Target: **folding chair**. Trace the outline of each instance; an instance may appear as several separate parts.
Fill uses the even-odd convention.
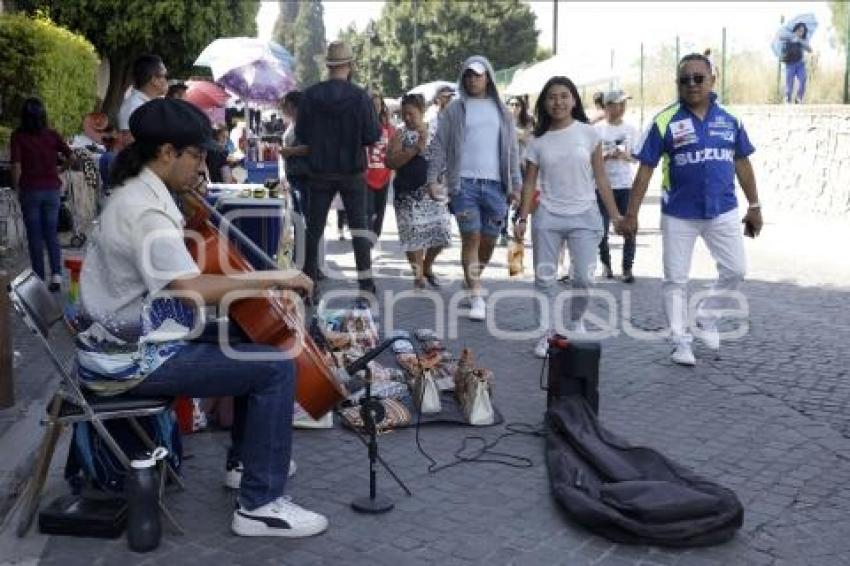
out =
[[[26,534],[38,509],[40,497],[57,442],[65,425],[78,422],[89,422],[111,451],[126,469],[130,470],[130,461],[128,457],[104,425],[105,420],[126,418],[145,446],[152,449],[156,446],[135,418],[156,415],[169,410],[173,399],[164,397],[142,398],[121,396],[111,397],[102,397],[82,390],[69,368],[59,359],[48,341],[49,330],[55,323],[63,320],[62,310],[44,283],[35,273],[28,269],[15,278],[9,286],[9,294],[12,305],[28,327],[39,340],[60,376],[60,385],[49,406],[47,419],[42,421],[46,428],[32,474],[16,505],[24,502],[16,533],[20,538]],[[183,530],[163,504],[162,498],[166,472],[182,490],[185,486],[172,467],[167,462],[161,472],[159,506],[163,513],[181,535]],[[73,361],[68,366],[73,367]]]

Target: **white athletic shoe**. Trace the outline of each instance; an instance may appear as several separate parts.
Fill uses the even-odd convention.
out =
[[[679,342],[676,346],[671,355],[671,361],[679,365],[688,366],[695,366],[696,362],[690,343],[686,342]]]
[[[470,300],[469,320],[482,321],[486,319],[486,304],[483,298],[479,296],[473,296]]]
[[[713,351],[718,351],[720,348],[720,343],[721,341],[719,331],[714,321],[699,321],[698,324],[699,331],[696,336],[704,343],[707,348]]]
[[[228,466],[226,473],[224,482],[226,487],[231,489],[238,490],[240,487],[243,470],[243,466],[241,461],[234,466]],[[295,461],[291,458],[288,473],[288,478],[292,478],[296,473],[297,467]]]
[[[281,497],[276,500],[252,511],[245,510],[240,505],[234,513],[231,526],[233,532],[240,536],[275,536],[293,538],[306,537],[320,534],[328,528],[328,520],[324,516],[305,509],[295,504],[287,497]]]

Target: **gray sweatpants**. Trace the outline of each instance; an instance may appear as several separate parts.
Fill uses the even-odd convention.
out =
[[[574,215],[563,215],[555,214],[540,206],[533,215],[532,230],[533,258],[535,274],[535,289],[545,296],[545,309],[538,300],[534,300],[539,323],[551,330],[556,330],[562,313],[556,311],[556,300],[560,286],[556,285],[556,280],[559,257],[565,241],[569,252],[571,267],[571,281],[573,292],[570,302],[570,322],[575,323],[583,317],[588,305],[588,297],[583,291],[589,288],[595,271],[598,245],[602,238],[603,222],[597,206],[594,205],[583,213]]]

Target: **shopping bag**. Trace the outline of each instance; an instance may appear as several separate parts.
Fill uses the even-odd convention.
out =
[[[483,426],[494,424],[495,414],[491,401],[493,377],[492,370],[476,367],[471,349],[465,348],[460,357],[455,375],[455,394],[467,421],[470,425]]]
[[[523,240],[515,238],[510,238],[507,250],[509,275],[512,277],[522,274],[524,270],[524,244]]]
[[[477,381],[473,401],[471,404],[467,418],[469,424],[477,426],[483,426],[492,425],[495,419],[495,415],[490,396],[489,386],[487,382],[483,381]]]
[[[426,369],[423,376],[415,378],[413,391],[414,395],[414,401],[422,414],[431,414],[438,413],[442,411],[439,389],[431,371]]]

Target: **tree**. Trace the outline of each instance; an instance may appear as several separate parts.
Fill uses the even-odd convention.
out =
[[[305,88],[321,80],[322,60],[326,49],[325,31],[323,18],[324,10],[320,0],[309,0],[300,6],[295,24],[295,51],[294,55],[296,63],[296,76],[300,85]]]
[[[536,50],[533,62],[539,62],[544,61],[553,57],[553,52],[551,48],[538,46]]]
[[[833,25],[835,29],[837,44],[845,49],[845,54],[847,49],[850,49],[850,39],[848,39],[848,13],[850,10],[850,6],[846,0],[831,0],[828,2],[831,12]]]
[[[395,93],[399,92],[399,88],[393,86],[400,84],[399,69],[383,58],[387,51],[387,34],[382,34],[377,23],[370,20],[375,32],[371,40],[371,47],[365,31],[360,34],[354,24],[350,24],[348,28],[340,31],[338,38],[348,44],[352,50],[355,62],[353,77],[355,81],[370,89],[375,88],[379,91]]]
[[[417,30],[417,60],[418,82],[423,83],[440,79],[453,80],[457,78],[462,63],[469,55],[480,54],[488,58],[496,70],[535,60],[538,33],[535,29],[535,17],[528,5],[518,0],[491,0],[487,2],[459,2],[451,0],[418,1],[415,7],[411,0],[390,0],[385,5],[376,26],[377,34],[372,43],[372,77],[386,93],[398,93],[413,87],[413,24],[415,19]],[[366,40],[363,33],[350,28],[340,33],[354,46],[365,46]],[[355,48],[361,77],[365,76],[363,65],[368,64],[364,49],[359,53]]]
[[[189,74],[193,62],[207,44],[218,37],[256,35],[256,16],[259,6],[259,0],[124,0],[120,3],[113,0],[64,0],[58,3],[47,0],[17,0],[18,7],[30,13],[38,11],[46,14],[55,22],[86,37],[96,48],[101,56],[108,59],[110,68],[110,82],[102,107],[111,116],[116,115],[126,89],[131,82],[131,67],[134,59],[144,53],[156,53],[162,57],[171,74]]]
[[[279,2],[280,8],[272,34],[272,39],[287,49],[291,54],[295,54],[296,30],[296,22],[299,12],[300,2],[297,0],[285,0]]]
[[[11,130],[19,125],[20,111],[26,97],[37,96],[41,98],[47,110],[51,126],[67,137],[79,131],[82,116],[93,110],[96,97],[96,77],[98,62],[94,46],[83,37],[58,26],[46,18],[33,18],[20,14],[10,15],[0,14],[0,53],[5,54],[0,60],[0,147],[6,146]]]

